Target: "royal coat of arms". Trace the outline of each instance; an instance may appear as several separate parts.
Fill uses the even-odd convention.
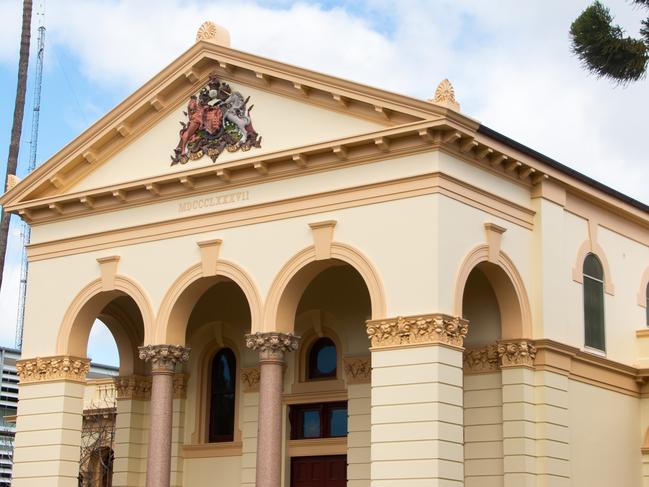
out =
[[[185,114],[188,118],[188,122],[181,122],[180,140],[171,158],[171,165],[184,164],[191,160],[197,160],[207,154],[214,163],[219,156],[226,148],[230,153],[238,150],[247,151],[253,147],[261,148],[261,138],[252,125],[250,113],[254,105],[246,107],[250,97],[244,98],[240,92],[232,90],[229,84],[219,80],[215,75],[211,73],[208,83],[198,94],[190,98]]]

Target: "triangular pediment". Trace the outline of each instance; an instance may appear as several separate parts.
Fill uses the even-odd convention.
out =
[[[190,115],[187,101],[174,106],[148,130],[66,189],[73,192],[85,191],[126,182],[171,174],[202,167],[218,166],[252,156],[258,157],[280,151],[377,131],[388,127],[388,123],[368,119],[320,107],[305,101],[280,95],[252,86],[235,82],[222,82],[222,86],[249,99],[245,107],[253,109],[247,114],[247,109],[240,110],[244,117],[249,117],[251,134],[246,134],[248,140],[243,145],[235,142],[246,130],[223,118],[224,112],[243,126],[246,122],[231,109],[227,110],[205,104],[194,109],[203,113],[193,113],[195,132],[192,138],[194,142],[182,147],[183,151],[176,154],[175,150],[180,141],[181,122],[190,127]],[[211,134],[207,133],[206,123],[212,113],[216,126]],[[232,131],[236,132],[232,138],[227,133]],[[192,99],[192,105],[198,104]]]
[[[239,160],[251,160],[250,166],[264,172],[266,158],[293,151],[292,159],[301,166],[304,162],[299,150],[341,140],[346,140],[423,122],[449,120],[460,125],[472,126],[476,123],[460,114],[428,102],[388,92],[270,60],[201,40],[170,65],[3,196],[0,201],[10,212],[33,207],[35,202],[46,203],[53,213],[63,213],[57,200],[68,195],[79,195],[80,206],[93,209],[90,194],[100,192],[122,198],[120,186],[132,182],[145,182],[172,175],[201,170],[218,172],[227,179],[227,167]],[[230,92],[239,92],[247,103],[238,113],[242,115],[255,105],[250,114],[253,129],[261,140],[242,148],[234,145],[204,147],[210,154],[188,152],[189,160],[172,164],[182,122],[189,123],[188,102],[210,83],[210,79],[226,83]],[[220,106],[227,101],[221,97],[214,100]],[[155,193],[155,185],[144,185]],[[238,127],[240,136],[245,124]]]

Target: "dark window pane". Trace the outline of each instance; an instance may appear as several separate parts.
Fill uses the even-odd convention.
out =
[[[585,259],[583,269],[583,274],[598,280],[603,280],[603,270],[600,262],[598,258],[593,254],[588,254]]]
[[[584,275],[583,289],[584,295],[585,342],[585,345],[600,350],[605,350],[604,302],[603,283],[590,278]]]
[[[649,286],[648,284],[646,291],[646,300],[645,304],[646,314],[646,324],[649,328]]]
[[[337,371],[337,354],[334,342],[329,338],[324,337],[319,339],[314,343],[309,352],[308,363],[308,372],[307,377],[311,379],[318,378],[327,378],[336,377]]]
[[[302,438],[317,438],[321,437],[321,418],[319,410],[304,410],[302,420],[303,420],[302,431]]]
[[[347,436],[348,432],[347,430],[348,426],[347,422],[348,420],[347,408],[337,408],[329,410],[329,436],[334,437],[338,437]]]
[[[211,375],[210,403],[209,424],[209,441],[214,442],[233,441],[234,437],[235,398],[236,376],[236,359],[232,350],[225,348],[219,351],[212,360]]]

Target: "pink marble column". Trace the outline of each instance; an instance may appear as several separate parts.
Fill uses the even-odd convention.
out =
[[[139,348],[139,355],[141,359],[151,362],[152,375],[150,411],[149,439],[147,453],[146,487],[170,487],[171,447],[173,400],[173,380],[176,364],[187,361],[190,349],[175,345],[147,345]]]
[[[290,334],[270,332],[246,335],[246,347],[259,352],[260,356],[259,411],[258,422],[257,451],[256,468],[256,487],[280,487],[281,477],[282,404],[284,356],[286,352],[297,350],[300,338]]]

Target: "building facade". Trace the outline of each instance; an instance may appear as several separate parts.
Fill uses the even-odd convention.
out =
[[[431,101],[418,100],[298,68],[230,48],[228,33],[208,22],[199,31],[195,45],[0,199],[0,203],[32,224],[32,235],[23,358],[18,364],[20,385],[13,486],[78,486],[88,335],[97,317],[113,332],[119,351],[112,486],[411,487],[649,486],[649,404],[646,398],[649,357],[647,298],[649,279],[649,208],[497,133],[461,112],[449,82],[442,82]]]

